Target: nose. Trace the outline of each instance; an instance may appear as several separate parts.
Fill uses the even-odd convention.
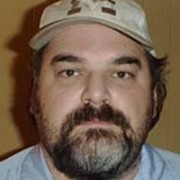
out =
[[[103,104],[110,104],[111,98],[110,93],[108,89],[108,85],[107,85],[105,77],[103,77],[94,73],[95,74],[91,74],[87,79],[86,85],[83,91],[82,96],[82,100],[83,104],[89,104],[96,106],[101,106]]]

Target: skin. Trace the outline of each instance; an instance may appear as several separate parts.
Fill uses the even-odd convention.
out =
[[[148,128],[143,133],[144,126],[151,124],[147,120],[146,116],[148,110],[151,105],[151,96],[156,99],[156,94],[151,89],[151,78],[147,60],[142,46],[119,32],[104,26],[96,24],[77,24],[61,28],[59,34],[51,40],[43,56],[43,62],[38,84],[38,96],[40,101],[41,115],[42,117],[38,119],[38,125],[44,154],[49,167],[55,179],[69,179],[63,174],[57,171],[44,147],[45,143],[53,144],[57,139],[59,134],[59,130],[64,122],[67,114],[75,109],[89,102],[96,107],[101,106],[104,102],[121,111],[128,116],[129,122],[137,138],[143,135],[143,138],[139,141],[144,141],[148,133]],[[82,125],[85,128],[108,128],[109,125],[95,119],[92,119],[89,123]],[[138,165],[123,176],[123,179],[133,179],[138,169]],[[122,59],[126,59],[126,61],[122,63]]]

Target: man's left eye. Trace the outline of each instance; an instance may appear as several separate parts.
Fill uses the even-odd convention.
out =
[[[71,69],[67,69],[62,71],[59,73],[59,74],[65,77],[70,77],[77,76],[79,73],[75,70]]]
[[[132,79],[134,76],[134,74],[126,71],[120,71],[116,73],[115,72],[114,77],[125,80],[128,79]]]

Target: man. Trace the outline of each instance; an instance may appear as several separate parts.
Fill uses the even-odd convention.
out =
[[[145,144],[148,134],[158,120],[166,94],[166,88],[164,82],[164,74],[166,59],[158,59],[155,54],[147,28],[144,12],[138,4],[131,0],[68,0],[64,0],[51,5],[43,12],[39,32],[30,40],[30,45],[35,51],[33,66],[33,74],[34,78],[31,103],[31,111],[35,117],[40,136],[40,143],[2,162],[0,168],[1,180],[66,180],[70,179],[85,180],[133,179],[138,180],[176,180],[180,178],[180,156]]]

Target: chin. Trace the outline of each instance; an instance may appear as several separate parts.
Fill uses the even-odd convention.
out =
[[[55,166],[58,170],[66,175],[71,178],[78,179],[104,180],[119,177],[129,168],[132,163],[136,158],[138,153],[136,146],[133,150],[132,140],[118,127],[114,126],[106,128],[85,128],[81,126],[75,128],[63,142],[54,144],[53,152],[50,153],[53,160]]]

